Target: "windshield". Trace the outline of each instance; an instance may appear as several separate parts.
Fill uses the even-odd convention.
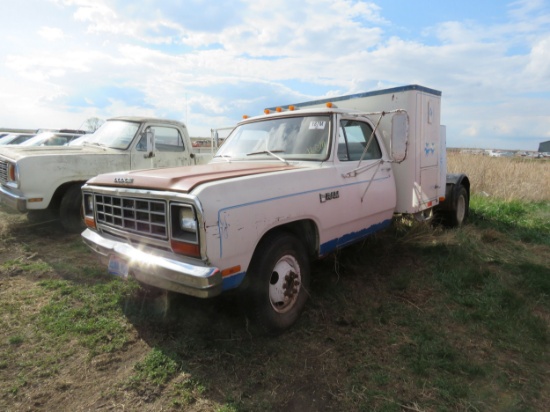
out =
[[[108,120],[95,132],[89,137],[84,140],[79,142],[81,144],[90,144],[117,149],[127,149],[131,143],[140,126],[140,123],[131,122],[119,120]]]
[[[67,143],[76,138],[80,136],[76,134],[59,133],[47,132],[42,132],[20,144],[20,146],[60,146],[67,145]]]
[[[9,134],[0,138],[0,145],[10,145],[19,144],[33,137],[35,135],[30,134],[26,135],[23,134],[19,135],[15,134],[11,135]]]
[[[94,134],[85,134],[68,143],[68,146],[81,146],[85,144],[86,143],[91,143],[93,140]]]
[[[330,123],[329,116],[298,116],[294,117],[284,117],[258,121],[237,126],[217,153],[215,157],[222,157],[226,159],[241,159],[256,160],[260,158],[281,158],[285,160],[326,160],[328,152],[328,142]]]

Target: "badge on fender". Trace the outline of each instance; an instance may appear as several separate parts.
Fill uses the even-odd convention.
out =
[[[326,201],[339,198],[339,191],[332,191],[334,192],[330,192],[319,194],[320,200],[321,203],[325,203]]]

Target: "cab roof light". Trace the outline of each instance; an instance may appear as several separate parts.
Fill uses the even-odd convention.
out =
[[[290,105],[288,108],[289,111],[293,111],[297,108],[293,105]]]
[[[270,114],[270,110],[268,109],[264,109],[264,113],[267,115],[268,114]]]
[[[277,107],[276,110],[276,112],[280,113],[281,112],[284,110],[280,107]]]
[[[242,116],[243,119],[248,119],[249,117],[249,116],[245,114],[245,115]]]
[[[326,105],[327,108],[331,108],[333,107],[333,103],[331,102],[327,102]]]

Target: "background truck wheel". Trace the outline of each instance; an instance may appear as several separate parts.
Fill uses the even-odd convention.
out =
[[[457,227],[461,226],[467,217],[469,213],[469,199],[467,191],[464,186],[460,185],[458,189],[456,194],[456,198],[451,211],[447,213],[446,220],[448,226],[453,227]]]
[[[65,230],[71,233],[81,233],[85,228],[85,226],[82,214],[82,200],[81,185],[72,185],[65,193],[61,201],[59,210],[61,223]]]
[[[303,244],[290,234],[282,232],[276,232],[267,235],[260,243],[254,255],[248,271],[249,283],[247,290],[247,309],[252,322],[259,328],[262,333],[270,335],[278,335],[291,326],[298,318],[306,303],[310,279],[309,261]]]

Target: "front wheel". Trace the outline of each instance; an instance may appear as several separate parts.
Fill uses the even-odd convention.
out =
[[[60,213],[60,220],[62,225],[67,232],[74,233],[81,233],[85,228],[82,211],[82,198],[81,187],[78,183],[68,188],[68,189],[63,196],[61,201],[59,213]]]
[[[271,335],[278,335],[293,325],[301,313],[307,300],[310,278],[309,260],[303,244],[293,235],[283,232],[274,232],[266,236],[260,243],[254,255],[247,274],[250,282],[247,289],[248,294],[247,299],[248,312],[251,319],[263,333]]]

